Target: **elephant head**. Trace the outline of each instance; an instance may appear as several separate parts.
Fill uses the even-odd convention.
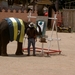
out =
[[[23,41],[22,41],[23,39],[20,38],[20,35],[22,35],[24,39],[24,34],[26,34],[26,30],[27,30],[29,22],[26,22],[22,20],[17,18],[13,18],[13,20],[12,21],[17,21],[18,23],[11,23],[11,20],[9,20],[9,18],[4,19],[1,21],[1,23],[0,23],[0,55],[2,55],[2,56],[7,56],[8,54],[7,54],[7,45],[9,43],[9,41],[11,41],[11,42],[14,41],[13,38],[17,37],[17,40],[15,39],[17,41],[17,50],[16,50],[16,53],[15,53],[16,55],[23,55],[22,44],[23,44]],[[14,32],[17,33],[14,35],[15,37],[13,37],[11,34],[13,34],[13,32],[12,32],[13,30],[19,29],[17,31]],[[38,28],[39,28],[39,32],[37,33],[37,35],[41,35],[41,30],[40,27],[37,25]],[[11,29],[12,28],[11,24],[13,24],[16,29]],[[22,24],[23,25],[23,27],[20,26],[20,24]],[[21,32],[20,31],[24,32],[22,33],[22,34],[20,34]],[[17,28],[16,24],[18,25],[18,28]],[[19,37],[15,36],[18,35]],[[11,30],[11,33],[10,33],[10,30]],[[19,38],[20,38],[20,41],[19,41]],[[10,38],[10,36],[12,37]],[[23,22],[21,23],[21,22]],[[25,29],[23,30],[23,29]],[[25,33],[23,34],[23,33]],[[10,26],[10,27],[9,26]],[[20,27],[19,27],[20,26]],[[21,29],[21,30],[20,30]],[[13,37],[13,38],[12,38]],[[11,40],[10,40],[11,39]]]

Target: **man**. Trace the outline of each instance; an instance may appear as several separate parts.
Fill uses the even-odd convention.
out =
[[[35,54],[35,42],[37,39],[37,31],[33,23],[31,22],[29,25],[29,29],[28,27],[26,34],[27,32],[28,38],[28,55],[26,56],[30,56],[30,47],[32,43],[33,49],[33,56],[37,56]]]

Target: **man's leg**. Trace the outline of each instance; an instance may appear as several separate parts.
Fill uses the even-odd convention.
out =
[[[30,49],[31,43],[31,39],[28,39],[28,57],[30,54]]]
[[[33,54],[35,57],[35,39],[32,39],[32,43],[33,49]]]

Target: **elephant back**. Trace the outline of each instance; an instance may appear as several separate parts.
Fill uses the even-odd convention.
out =
[[[24,24],[22,19],[10,17],[11,18],[5,18],[6,22],[7,21],[9,29],[10,37],[10,41],[11,41],[15,40],[19,42],[23,42],[23,40],[25,28]]]

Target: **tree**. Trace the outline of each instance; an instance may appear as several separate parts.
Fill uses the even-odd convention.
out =
[[[8,6],[13,5],[14,1],[15,0],[8,0],[8,5],[10,5]]]

